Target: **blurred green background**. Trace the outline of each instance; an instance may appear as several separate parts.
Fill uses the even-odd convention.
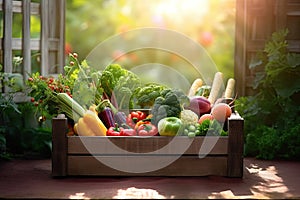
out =
[[[78,52],[80,60],[85,59],[92,50],[101,42],[117,34],[138,28],[153,27],[168,29],[181,33],[203,46],[214,61],[219,71],[223,72],[225,80],[234,76],[233,71],[234,65],[235,11],[235,0],[153,0],[149,1],[143,0],[95,0],[91,1],[81,0],[66,0],[66,52]],[[127,53],[120,57],[124,53],[116,48],[111,57],[118,63],[127,68],[130,68],[148,62],[154,62],[159,63],[176,68],[185,67],[188,63],[177,55],[165,52],[160,52],[158,57],[155,50],[146,50],[135,52]],[[187,79],[192,82],[195,77],[192,70],[186,72]]]

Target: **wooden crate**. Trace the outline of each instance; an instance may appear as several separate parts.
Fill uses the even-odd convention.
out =
[[[219,137],[215,136],[199,136],[192,138],[186,136],[168,137],[159,136],[149,137],[133,137],[129,136],[111,137],[103,137],[95,136],[91,137],[73,136],[66,136],[67,122],[67,118],[53,118],[52,175],[54,177],[81,175],[96,176],[201,176],[214,175],[232,177],[243,177],[243,132],[244,120],[237,113],[233,113],[228,120],[228,136],[223,136]],[[162,161],[167,163],[173,161],[163,167],[152,170],[152,165],[160,166]],[[208,146],[208,150],[204,151],[205,154],[199,154],[201,146]],[[127,170],[136,167],[142,171],[134,171]],[[113,166],[106,163],[113,163],[118,165],[118,167]],[[177,145],[168,145],[172,142]],[[213,145],[203,145],[204,143]],[[149,166],[149,170],[145,169]]]

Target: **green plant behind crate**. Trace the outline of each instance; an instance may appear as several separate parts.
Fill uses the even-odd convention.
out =
[[[257,70],[253,84],[253,88],[258,92],[254,97],[242,97],[236,100],[236,108],[245,119],[245,134],[246,132],[245,154],[251,156],[256,156],[265,159],[281,158],[296,159],[300,159],[300,116],[300,105],[299,101],[300,95],[300,54],[292,53],[288,51],[288,43],[286,39],[288,32],[287,28],[273,33],[271,38],[265,45],[263,50],[258,52],[257,57],[253,60],[249,67],[251,71],[260,68],[265,69],[262,71]]]
[[[20,154],[23,155],[28,152],[45,156],[49,156],[51,151],[51,125],[48,120],[43,120],[39,122],[36,114],[34,105],[30,102],[16,103],[14,99],[18,92],[24,92],[24,85],[18,74],[6,73],[2,71],[2,67],[0,64],[0,91],[1,89],[0,98],[0,158],[5,159],[10,159],[14,155]],[[7,92],[3,93],[5,87]]]

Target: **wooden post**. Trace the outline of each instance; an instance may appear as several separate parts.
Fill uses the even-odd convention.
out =
[[[41,33],[40,38],[41,36],[40,42],[41,60],[41,70],[40,68],[41,75],[46,76],[48,75],[49,71],[49,65],[48,67],[49,61],[49,35],[48,31],[49,25],[49,9],[48,11],[49,5],[49,0],[45,0],[41,1],[41,21],[42,19],[41,28]]]
[[[228,139],[228,150],[227,171],[227,176],[230,177],[243,177],[243,160],[244,142],[243,138],[244,134],[244,119],[242,118],[237,114],[238,115],[232,115],[228,120],[228,134],[229,132]]]
[[[67,148],[68,150],[67,143],[67,135],[66,137],[67,131],[67,119],[65,118],[53,118],[52,123],[52,175],[53,177],[57,177],[66,176],[67,174]]]
[[[3,60],[4,73],[11,73],[13,72],[13,68],[12,61],[13,61],[12,54],[12,34],[13,14],[12,10],[13,4],[13,2],[11,1],[4,1],[4,11],[3,15],[4,23],[3,21],[4,26],[3,35],[3,47],[1,47],[3,50],[4,55]],[[10,90],[9,89],[6,85],[4,88],[4,92],[8,92]]]

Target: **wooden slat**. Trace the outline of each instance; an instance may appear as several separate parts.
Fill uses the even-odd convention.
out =
[[[59,51],[60,47],[59,46],[60,40],[56,38],[48,38],[49,42],[48,46],[50,51]],[[22,39],[20,38],[12,38],[12,49],[15,50],[22,50]],[[40,43],[41,43],[39,39],[32,38],[30,41],[30,50],[40,50]],[[1,39],[0,38],[0,43],[1,47],[0,49],[2,49],[2,45],[3,43]]]
[[[287,1],[280,0],[276,0],[275,8],[276,18],[276,29],[279,30],[285,28],[286,28],[287,20]]]
[[[4,47],[3,45],[4,57],[3,63],[4,65],[4,72],[8,73],[12,73],[12,39],[11,41],[12,35],[12,24],[13,20],[12,15],[13,17],[12,8],[12,1],[4,1],[4,36]]]
[[[64,73],[65,59],[65,15],[66,5],[65,0],[58,0],[59,8],[59,15],[60,17],[58,21],[59,26],[58,27],[59,32],[58,36],[59,40],[58,49],[57,56],[58,54],[58,66],[57,73],[61,73],[62,74]]]
[[[67,128],[67,119],[65,118],[53,118],[52,123],[52,175],[53,177],[66,176],[67,174],[67,140],[66,136]]]
[[[31,18],[30,11],[30,0],[23,0],[22,3],[23,24],[22,25],[22,46],[23,64],[23,76],[26,81],[28,78],[28,74],[31,74],[31,61],[30,38],[31,38],[30,33],[30,16]]]
[[[48,39],[49,35],[48,31],[49,25],[49,9],[48,11],[49,4],[49,0],[44,0],[42,1],[41,2],[41,38],[40,42],[41,42],[40,48],[41,54],[41,67],[40,71],[43,76],[47,76],[48,74],[48,69],[49,57],[48,52],[49,54],[49,46]]]
[[[22,2],[20,1],[12,1],[12,12],[17,13],[21,13],[22,11]],[[39,15],[40,13],[39,14],[40,9],[39,5],[41,4],[32,2],[31,4],[30,2],[30,10],[31,10],[30,14],[35,15]],[[0,11],[2,10],[3,0],[1,0],[0,1]],[[5,0],[3,1],[7,1]]]
[[[181,157],[175,161],[170,164],[162,168],[159,168],[159,163],[157,166],[157,170],[152,166],[158,163],[162,162],[162,160],[168,159],[168,157],[154,156],[99,156],[95,157],[91,156],[68,156],[68,175],[108,176],[203,176],[212,175],[227,176],[227,157],[210,157],[200,158],[196,156],[185,156]],[[109,161],[115,163],[110,167],[103,163],[107,158]],[[148,165],[146,164],[150,165],[149,168],[145,168],[134,171],[140,167],[144,167]],[[140,165],[138,166],[131,166],[133,165]],[[173,159],[170,156],[169,159]]]
[[[246,8],[245,1],[243,0],[237,0],[236,3],[236,20],[235,41],[235,46],[234,71],[234,75],[236,82],[236,86],[235,90],[238,96],[243,96],[245,93],[245,84],[246,68],[245,64],[246,60],[246,47],[247,49],[246,42],[246,28],[244,24],[246,20]]]
[[[64,68],[65,62],[64,44],[65,42],[65,1],[63,0],[53,0],[48,2],[48,12],[51,17],[51,23],[47,24],[49,25],[48,30],[48,37],[51,38],[56,38],[57,40],[57,50],[55,51],[49,51],[48,63],[49,69],[48,73],[63,73],[64,71],[63,66]]]
[[[208,146],[212,144],[212,149],[208,153],[211,155],[227,155],[227,149],[228,137],[220,137],[220,138],[212,136],[210,137],[200,137],[190,138],[186,136],[170,137],[164,137],[160,136],[152,137],[107,137],[86,137],[72,136],[68,138],[68,154],[89,154],[106,155],[121,154],[126,155],[136,153],[158,155],[156,154],[172,155],[189,154],[194,155],[198,155],[201,146],[204,145]]]

